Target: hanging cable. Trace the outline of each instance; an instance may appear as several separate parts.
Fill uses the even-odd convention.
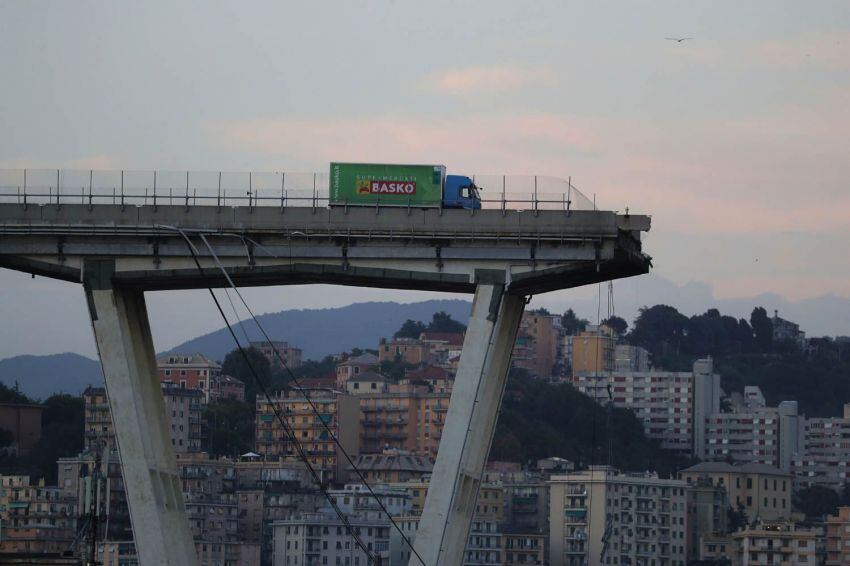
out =
[[[357,545],[365,554],[369,563],[377,565],[379,563],[366,546],[336,502],[335,498],[331,496],[325,488],[320,477],[313,467],[304,451],[303,447],[294,432],[288,424],[269,394],[266,386],[260,378],[244,349],[237,338],[236,334],[227,318],[221,305],[212,288],[207,288],[225,324],[252,376],[256,384],[264,396],[279,423],[294,446],[300,458],[304,463],[313,479],[333,510]],[[203,275],[203,269],[198,258],[198,250],[182,230],[176,229],[186,241],[195,264],[200,274]]]
[[[250,315],[266,342],[270,346],[278,361],[287,373],[291,382],[295,384],[295,388],[305,399],[329,436],[340,450],[351,468],[388,518],[405,543],[420,562],[421,566],[426,566],[424,561],[415,549],[412,543],[380,499],[333,432],[324,420],[315,404],[289,367],[286,362],[233,281],[203,233],[198,234],[204,243],[214,262],[225,277],[228,283]],[[265,252],[270,253],[266,249],[260,246]]]

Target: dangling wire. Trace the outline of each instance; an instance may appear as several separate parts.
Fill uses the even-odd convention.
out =
[[[259,321],[224,267],[203,233],[198,234],[204,243],[216,266],[221,271],[230,287],[235,293],[274,353],[278,361],[287,373],[291,382],[295,384],[295,388],[305,399],[332,441],[334,442],[344,456],[349,465],[369,492],[394,527],[419,561],[422,566],[426,566],[424,561],[414,547],[412,543],[394,519],[343,446],[325,421],[315,404],[300,383]],[[177,229],[190,246],[190,250],[195,247],[184,231]],[[272,254],[265,248],[249,239],[247,239],[267,253]],[[270,403],[270,396],[262,389]],[[248,355],[242,354],[247,359]]]

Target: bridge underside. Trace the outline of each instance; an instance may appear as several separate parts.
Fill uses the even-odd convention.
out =
[[[141,564],[192,564],[194,552],[182,501],[175,495],[176,461],[164,427],[164,409],[158,392],[154,354],[144,303],[144,291],[230,286],[228,276],[236,286],[321,284],[474,293],[473,307],[431,483],[445,489],[429,490],[415,547],[428,566],[461,564],[481,477],[493,434],[525,296],[647,273],[651,259],[641,252],[640,233],[649,229],[649,218],[598,211],[555,212],[406,210],[402,209],[280,209],[88,206],[26,206],[0,204],[0,267],[84,284],[110,401],[122,410],[112,411],[125,477],[134,479],[127,489],[132,522]],[[414,553],[410,564],[420,564]]]

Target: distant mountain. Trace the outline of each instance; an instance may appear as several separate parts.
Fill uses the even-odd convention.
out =
[[[20,391],[31,398],[39,400],[45,399],[55,393],[79,394],[89,385],[99,386],[103,383],[100,362],[74,353],[63,353],[53,355],[39,356],[23,355],[0,360],[0,382],[12,388],[17,383]]]
[[[461,300],[430,300],[416,303],[374,302],[358,303],[338,308],[291,310],[257,316],[259,321],[271,339],[286,341],[302,349],[304,359],[320,359],[329,354],[347,351],[355,347],[364,348],[376,348],[381,338],[392,336],[407,319],[429,322],[435,312],[444,311],[460,322],[467,324],[471,303]],[[236,348],[233,339],[225,327],[183,343],[173,348],[169,352],[201,353],[215,360],[222,360],[226,354]],[[242,326],[234,325],[234,329],[240,341],[244,341],[243,327],[251,341],[263,341],[262,335],[253,321],[243,321]]]

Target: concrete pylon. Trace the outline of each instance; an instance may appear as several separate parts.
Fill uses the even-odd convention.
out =
[[[156,366],[155,356],[143,292],[139,290],[114,287],[111,280],[114,269],[114,261],[85,261],[83,276],[85,291],[106,385],[119,452],[137,554],[142,566],[198,565],[198,559],[185,509],[175,456],[166,422],[166,410]]]
[[[455,566],[462,563],[483,471],[489,451],[504,390],[513,347],[525,303],[524,297],[505,293],[502,284],[479,284],[476,289],[473,305],[441,440],[414,546],[425,565],[412,553],[408,566]]]

